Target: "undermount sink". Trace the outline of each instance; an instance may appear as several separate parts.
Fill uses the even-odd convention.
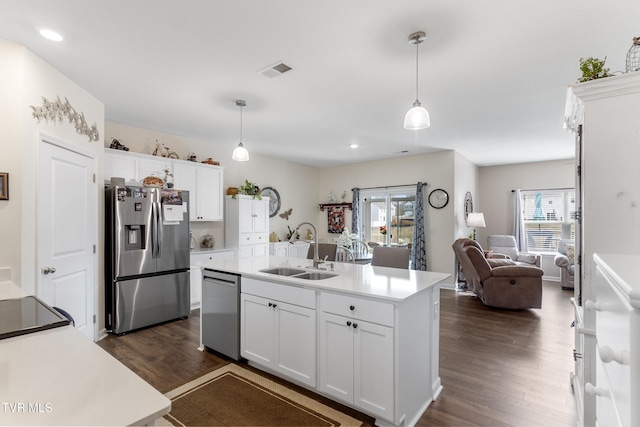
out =
[[[260,272],[264,273],[290,277],[303,279],[308,280],[318,280],[325,279],[337,276],[338,275],[334,273],[330,273],[322,271],[310,271],[299,269],[284,267],[277,267],[279,268],[274,268],[259,270]]]
[[[303,273],[305,273],[305,270],[291,268],[283,267],[278,267],[280,268],[275,268],[260,270],[260,272],[284,276],[291,276]]]
[[[295,277],[297,278],[309,280],[320,280],[338,276],[337,275],[337,274],[315,271],[311,271],[313,272],[307,272],[303,274],[296,275]]]

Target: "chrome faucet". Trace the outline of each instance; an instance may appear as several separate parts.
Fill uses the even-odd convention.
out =
[[[318,244],[317,231],[314,225],[308,222],[302,222],[296,227],[289,240],[289,243],[293,244],[296,236],[300,227],[305,224],[309,225],[312,227],[314,235],[314,250],[313,267],[317,269],[319,265],[325,262],[325,261],[319,259],[318,248]]]

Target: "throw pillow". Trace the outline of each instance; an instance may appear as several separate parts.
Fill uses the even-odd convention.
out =
[[[574,263],[575,245],[573,244],[565,244],[565,249],[567,253],[567,257],[569,258],[570,264],[571,265],[575,264]]]

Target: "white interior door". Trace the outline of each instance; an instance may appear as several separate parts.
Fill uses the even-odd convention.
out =
[[[95,341],[94,313],[95,315],[94,292],[95,261],[93,252],[96,234],[97,186],[94,179],[96,166],[93,158],[43,139],[40,144],[38,199],[38,273],[37,295],[48,304],[66,310],[74,319],[76,328]]]

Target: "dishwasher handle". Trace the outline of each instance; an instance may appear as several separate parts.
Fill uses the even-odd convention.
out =
[[[236,281],[228,281],[215,278],[205,277],[203,279],[203,284],[204,282],[208,283],[218,285],[226,286],[234,288],[238,285]]]

